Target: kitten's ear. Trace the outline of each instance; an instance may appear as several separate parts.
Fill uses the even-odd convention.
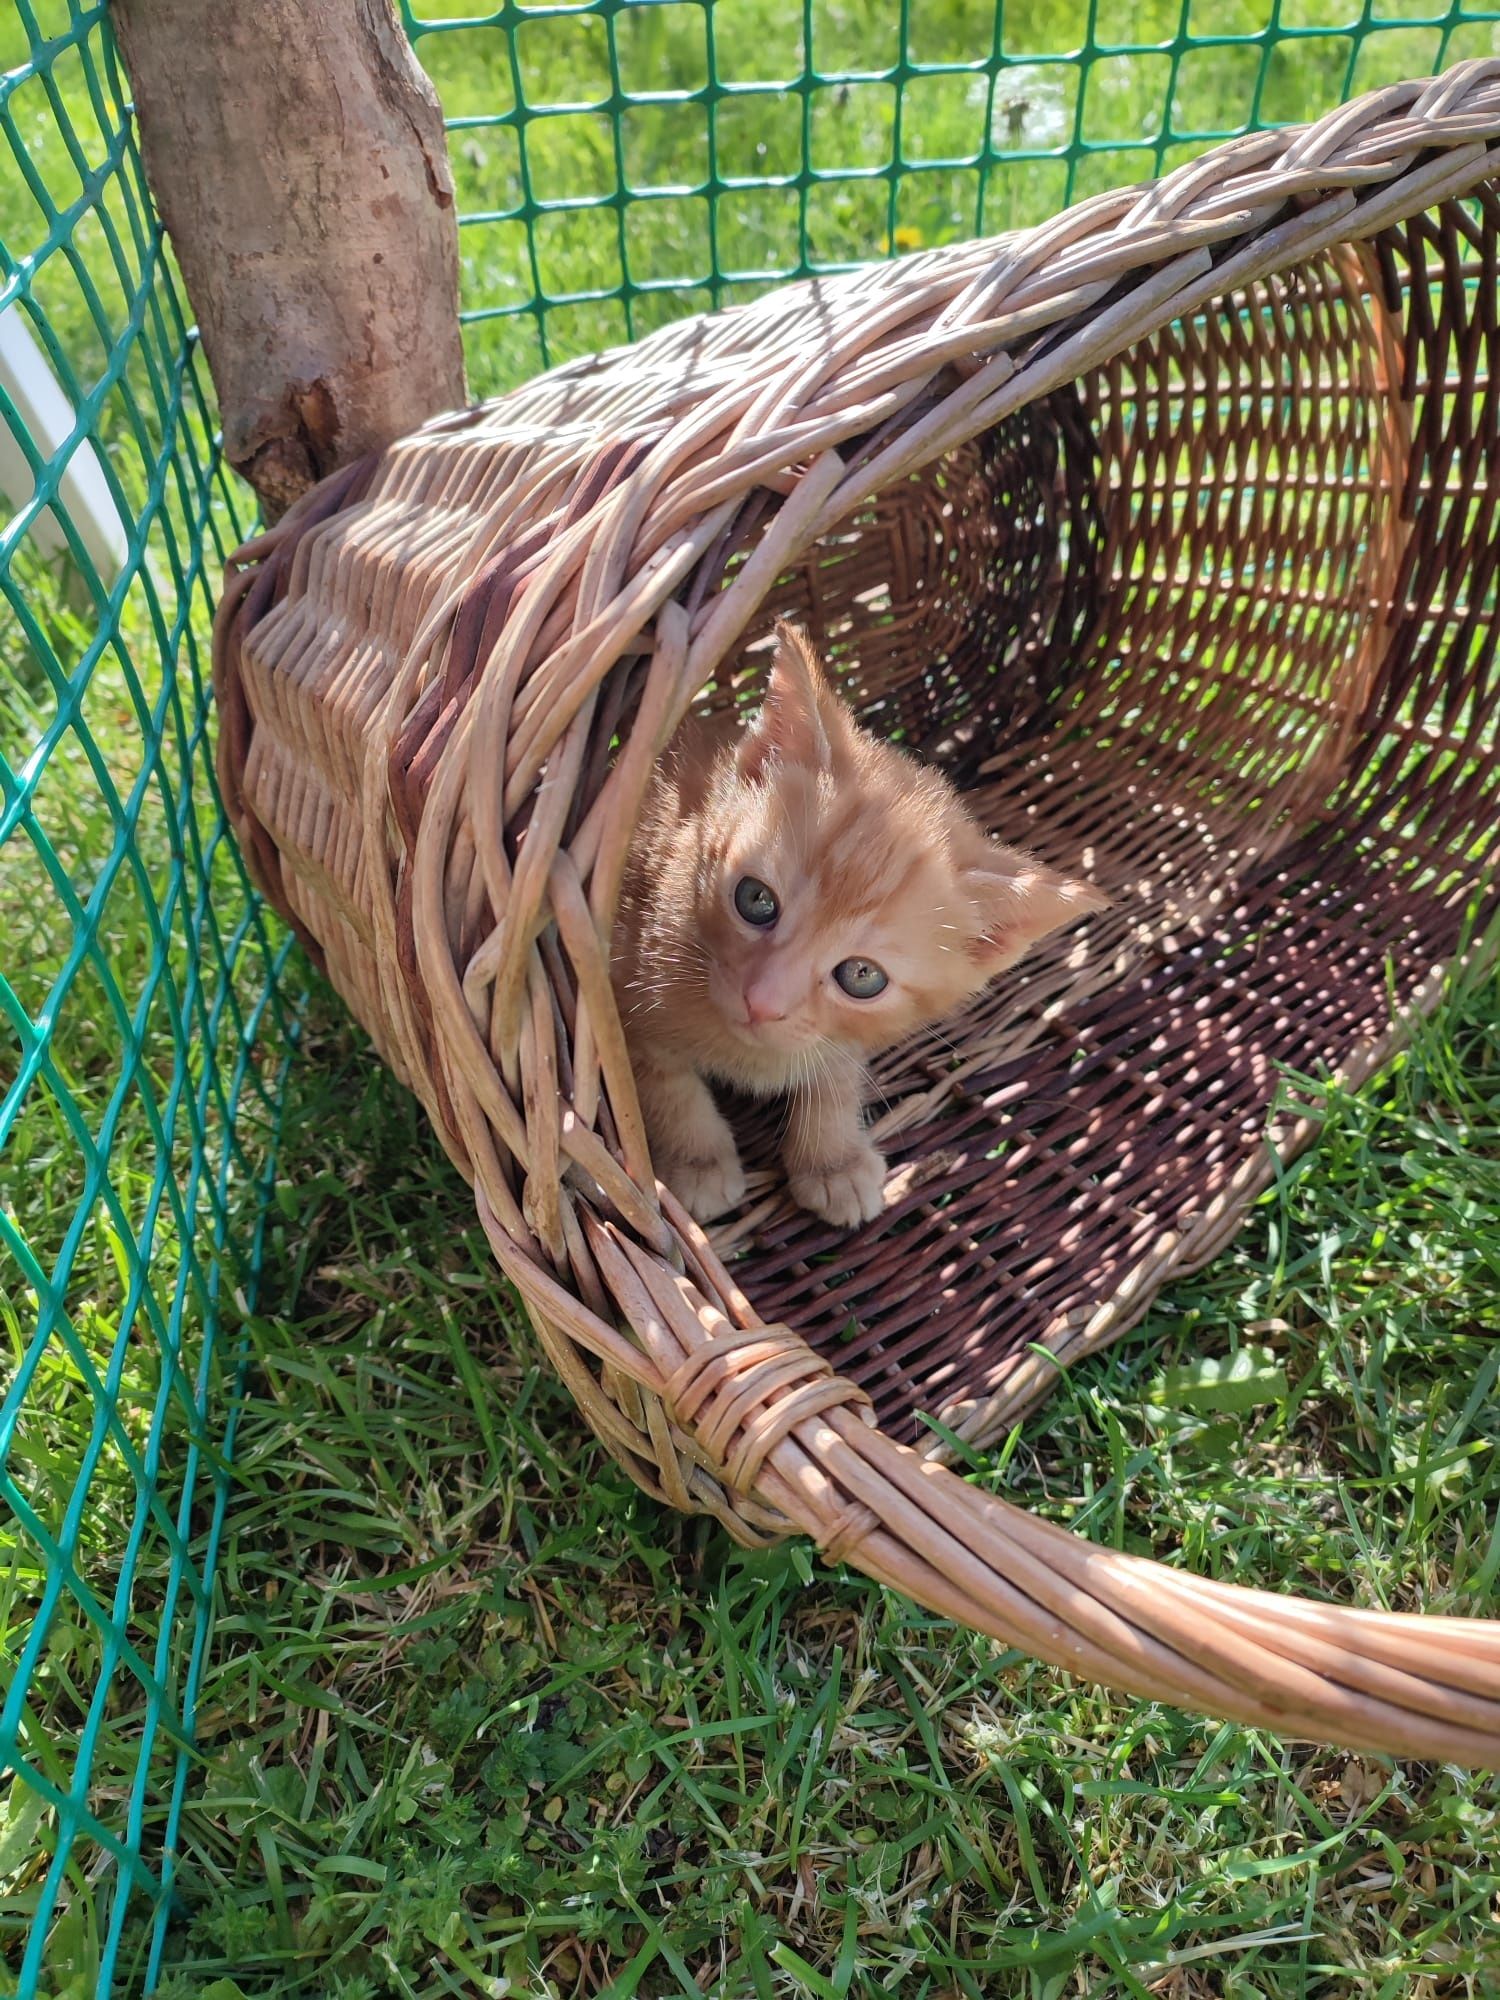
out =
[[[961,880],[976,910],[980,926],[970,941],[969,950],[988,978],[1012,965],[1037,943],[1086,913],[1109,907],[1110,898],[1092,885],[1064,877],[1023,852],[986,842],[982,854],[962,870]]]
[[[832,737],[837,725],[837,699],[828,686],[815,651],[803,630],[785,621],[778,621],[775,630],[777,643],[766,695],[760,712],[744,734],[737,754],[740,774],[754,782],[773,760],[818,771],[829,769],[832,762]]]

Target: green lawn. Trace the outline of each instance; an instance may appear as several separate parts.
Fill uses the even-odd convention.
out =
[[[1453,1770],[1328,1755],[1100,1693],[955,1630],[849,1575],[817,1571],[798,1548],[752,1557],[639,1497],[582,1430],[489,1269],[469,1202],[407,1101],[321,1000],[293,1093],[267,1299],[251,1330],[255,1359],[202,1725],[208,1774],[185,1819],[185,1881],[194,1904],[174,1993],[195,1994],[228,1967],[245,1993],[480,1996],[498,1974],[519,1994],[918,1995],[1484,1995],[1500,1976],[1495,1914],[1496,1787]],[[1433,1025],[1384,1086],[1334,1103],[1323,1143],[1260,1206],[1236,1247],[1201,1280],[1174,1288],[1124,1348],[1084,1366],[977,1479],[1093,1537],[1229,1576],[1381,1604],[1484,1606],[1500,1559],[1494,1382],[1500,1355],[1500,985],[1488,980]],[[1228,1416],[1173,1394],[1170,1369],[1239,1344],[1269,1351],[1250,1405]]]
[[[228,1147],[220,1098],[270,965],[214,826],[201,731],[201,633],[222,554],[248,513],[211,469],[202,390],[117,182],[84,183],[112,141],[79,50],[62,46],[0,101],[0,282],[45,242],[52,218],[9,156],[23,152],[59,212],[78,202],[74,245],[25,277],[86,391],[146,300],[96,425],[130,511],[151,517],[146,569],[103,615],[65,566],[0,557],[0,748],[17,771],[77,699],[35,793],[33,820],[93,921],[94,950],[67,979],[78,928],[25,825],[0,845],[0,966],[26,1019],[46,1025],[54,1074],[17,1099],[0,1170],[0,1210],[63,1296],[71,1338],[48,1344],[9,1469],[47,1526],[63,1524],[109,1363],[115,1411],[78,1528],[76,1569],[107,1601],[139,1503],[130,1461],[158,1432],[170,1509],[185,1489],[169,1350],[191,1371],[221,1310],[204,1441],[223,1436],[226,1340],[245,1330],[250,1357],[186,1802],[164,1992],[178,1996],[620,1995],[825,1996],[1480,1996],[1500,1989],[1495,1784],[1445,1769],[1327,1756],[1085,1689],[790,1549],[754,1558],[642,1499],[595,1446],[547,1373],[439,1149],[316,982],[304,1004],[254,1310],[215,1234],[249,1247],[284,1041],[271,1023],[241,1085],[243,1157],[179,1215],[168,1192]],[[1252,120],[1291,121],[1360,88],[1498,46],[1491,22],[1434,25],[1437,0],[1281,0],[1279,23],[1304,35],[1262,53],[1270,0],[1007,5],[998,53],[991,0],[723,0],[516,15],[515,37],[454,15],[418,41],[454,120],[472,384],[481,391],[787,274],[1040,220],[1069,196],[1149,174]],[[1500,980],[1457,994],[1384,1083],[1333,1103],[1322,1144],[1263,1201],[1231,1253],[1165,1297],[1130,1342],[1085,1366],[973,1477],[1086,1534],[1226,1576],[1395,1606],[1482,1607],[1498,1569],[1495,1377],[1500,1349]],[[102,1670],[98,1632],[65,1604],[34,1672],[22,1742],[62,1789]],[[92,1994],[107,1944],[115,1876],[81,1840],[52,1929],[43,1992]],[[0,1995],[19,1965],[57,1822],[0,1778]],[[47,1565],[0,1510],[0,1697],[30,1630]],[[122,1822],[145,1722],[127,1679],[103,1703],[93,1766],[99,1811]],[[1261,1351],[1244,1407],[1226,1413],[1182,1385],[1185,1364],[1243,1346]],[[129,1629],[151,1648],[172,1574],[168,1539],[147,1524]],[[41,1306],[29,1279],[0,1264],[0,1351],[19,1369]],[[86,1178],[65,1100],[108,1142],[113,1204]],[[158,1734],[145,1825],[159,1839],[172,1750]],[[531,109],[655,93],[611,123],[598,109],[515,119]],[[200,1556],[213,1518],[210,1452],[187,1527]],[[121,1943],[121,1991],[145,1961],[138,1898]],[[825,86],[751,91],[800,74],[803,20]],[[0,69],[26,60],[26,18],[0,25]],[[0,1093],[13,1088],[27,1035],[5,1028]],[[175,1094],[203,1107],[163,1137],[152,1120]],[[135,1238],[150,1239],[156,1301],[137,1297]],[[141,1021],[128,1064],[110,986]],[[34,31],[67,37],[69,7],[54,0]],[[902,20],[901,175],[891,174]],[[184,1617],[167,1652],[179,1682],[192,1627]],[[170,979],[152,990],[164,906]],[[641,200],[549,207],[619,187]],[[1065,56],[1094,37],[1088,83]],[[207,871],[214,912],[189,908]]]

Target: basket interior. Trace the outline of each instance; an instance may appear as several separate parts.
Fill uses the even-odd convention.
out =
[[[714,1232],[761,1315],[794,1326],[870,1392],[886,1427],[916,1437],[923,1410],[979,1440],[1002,1428],[1053,1372],[1027,1356],[1038,1342],[1065,1358],[1130,1323],[1133,1272],[1202,1262],[1224,1239],[1213,1204],[1259,1163],[1281,1081],[1354,1063],[1390,1026],[1389,967],[1400,1000],[1455,949],[1494,838],[1495,799],[1492,583],[1497,483],[1492,287],[1496,202],[1487,191],[1216,301],[879,496],[778,581],[756,633],[787,612],[808,624],[868,724],[946,765],[994,831],[1106,886],[1116,906],[1045,946],[969,1010],[881,1060],[874,1117],[894,1170],[887,1213],[853,1236],[792,1208],[774,1169],[775,1114],[745,1109],[740,1128],[754,1172],[746,1205]],[[752,645],[707,700],[749,699],[763,651]],[[761,525],[752,517],[700,593],[733,569]]]

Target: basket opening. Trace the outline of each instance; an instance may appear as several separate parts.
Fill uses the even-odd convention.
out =
[[[1201,1262],[1216,1246],[1212,1203],[1257,1163],[1281,1074],[1335,1066],[1387,1026],[1387,959],[1405,993],[1452,947],[1459,918],[1453,901],[1495,819],[1490,627],[1476,637],[1478,584],[1466,573],[1495,543],[1492,332],[1453,247],[1495,223],[1488,194],[1216,300],[876,497],[778,579],[739,658],[706,699],[752,700],[772,617],[789,614],[809,627],[867,724],[948,767],[988,826],[1068,870],[1085,869],[1117,898],[1114,910],[1049,943],[969,1010],[881,1060],[873,1119],[893,1169],[886,1214],[853,1236],[792,1209],[774,1165],[775,1114],[751,1113],[741,1129],[755,1173],[746,1207],[713,1232],[759,1312],[794,1326],[869,1390],[887,1427],[916,1436],[921,1409],[977,1439],[994,1434],[1056,1372],[1030,1352],[1040,1342],[1065,1356],[1129,1323],[1120,1290],[1143,1264]],[[764,524],[754,519],[697,593],[722,584]]]

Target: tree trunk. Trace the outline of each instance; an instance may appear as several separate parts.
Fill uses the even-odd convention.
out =
[[[145,167],[199,324],[222,415],[226,455],[273,519],[319,478],[466,400],[457,311],[457,236],[454,196],[439,105],[397,23],[388,0],[114,0],[111,16],[133,88]]]

